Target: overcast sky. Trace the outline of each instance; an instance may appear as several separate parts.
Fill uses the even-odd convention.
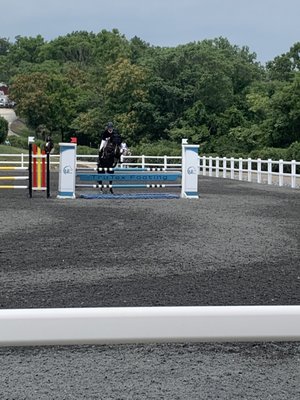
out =
[[[17,35],[26,36],[34,36],[41,34],[47,41],[77,30],[93,31],[97,33],[103,29],[109,30],[116,28],[129,39],[136,36],[152,45],[161,46],[174,46],[190,42],[216,38],[221,36],[226,38],[233,44],[240,46],[248,46],[251,52],[257,53],[257,60],[264,63],[283,53],[287,52],[293,44],[300,41],[300,0],[0,0],[0,37],[9,38],[12,42]]]

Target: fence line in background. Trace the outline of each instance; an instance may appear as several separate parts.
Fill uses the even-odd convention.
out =
[[[289,161],[280,160],[276,161],[269,159],[265,160],[261,159],[250,159],[203,156],[199,156],[199,175],[221,178],[244,180],[250,182],[265,183],[270,185],[275,184],[282,186],[286,185],[292,188],[300,188],[300,161],[293,160]],[[127,156],[122,167],[139,166],[144,168],[149,166],[166,168],[175,167],[181,167],[181,156],[154,156],[138,155],[136,156]],[[28,164],[28,154],[0,154],[0,164],[11,165],[26,167]],[[97,155],[77,155],[77,166],[97,166]],[[59,166],[59,155],[51,154],[50,159],[51,166]]]

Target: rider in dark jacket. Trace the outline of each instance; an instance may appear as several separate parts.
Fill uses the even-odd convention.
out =
[[[109,121],[105,129],[102,133],[100,139],[100,144],[99,151],[101,151],[106,145],[109,139],[110,140],[116,140],[118,141],[117,145],[120,145],[122,142],[122,140],[119,134],[115,128],[113,127],[113,123]]]

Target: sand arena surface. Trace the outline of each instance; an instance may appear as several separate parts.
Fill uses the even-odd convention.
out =
[[[32,199],[28,199],[26,191],[0,191],[1,246],[0,251],[0,308],[170,306],[300,304],[300,191],[228,180],[203,177],[199,179],[200,200],[57,200],[57,175],[52,175],[52,198],[46,199],[44,193],[36,193]],[[0,399],[10,399],[267,399],[300,399],[300,343],[184,344],[101,346],[69,346],[0,349]]]

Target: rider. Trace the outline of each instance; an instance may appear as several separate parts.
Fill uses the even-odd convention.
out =
[[[106,145],[109,139],[111,139],[114,133],[116,132],[113,126],[113,123],[109,121],[105,129],[102,133],[100,139],[100,144],[99,151],[101,151]]]

